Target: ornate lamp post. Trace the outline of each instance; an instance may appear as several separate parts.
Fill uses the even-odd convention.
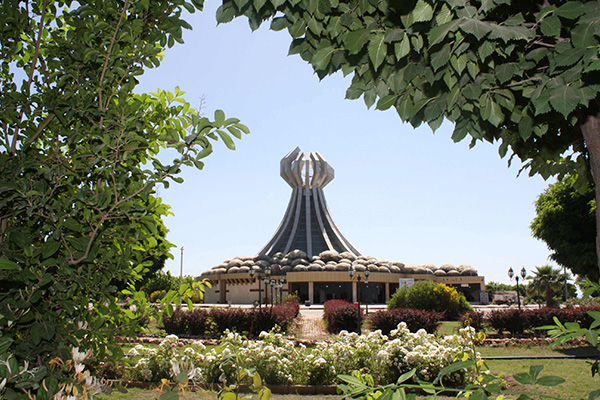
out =
[[[279,303],[281,303],[282,299],[282,288],[286,281],[284,277],[277,279],[271,279],[269,283],[271,287],[272,299],[272,304],[273,302],[273,289],[275,289],[275,298],[277,295],[277,289],[279,289]]]
[[[258,272],[253,269],[248,272],[253,283],[258,278],[258,284],[259,296],[258,303],[259,309],[261,308],[262,300],[261,282],[264,281],[265,285],[265,294],[267,293],[266,288],[266,284],[269,284],[270,276],[272,272],[270,267],[267,267],[264,272]]]
[[[512,282],[512,280],[514,276],[516,280],[517,294],[518,307],[520,311],[521,309],[520,294],[519,289],[519,276],[514,274],[512,267],[508,269],[508,275]],[[526,271],[524,267],[523,267],[520,272],[521,277],[525,280],[526,275]]]
[[[352,281],[356,280],[357,284],[357,294],[358,316],[358,322],[357,331],[359,335],[361,332],[361,310],[360,303],[361,305],[360,298],[360,284],[362,280],[366,284],[368,284],[368,279],[370,272],[368,269],[361,273],[352,269],[348,271],[351,282]]]

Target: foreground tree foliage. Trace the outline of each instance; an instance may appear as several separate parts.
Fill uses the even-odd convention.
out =
[[[596,1],[571,1],[537,0],[520,2],[505,0],[356,0],[345,2],[337,0],[224,0],[216,16],[220,22],[229,22],[236,16],[247,15],[252,29],[257,29],[263,21],[270,21],[272,30],[287,30],[292,38],[289,54],[297,54],[312,65],[320,79],[337,71],[354,75],[346,97],[352,99],[363,98],[367,106],[383,110],[394,107],[401,118],[416,127],[425,122],[435,131],[446,118],[454,124],[453,141],[459,141],[470,135],[472,145],[479,141],[500,142],[500,156],[518,157],[531,174],[541,174],[544,178],[569,172],[585,178],[589,177],[590,165],[594,181],[600,182],[600,119],[598,97],[600,79],[599,40],[600,3]],[[596,199],[600,194],[599,183],[596,187]]]
[[[165,239],[161,219],[170,209],[155,196],[154,186],[183,181],[178,175],[182,166],[203,167],[203,158],[212,153],[211,141],[221,138],[229,149],[234,149],[233,136],[240,138],[248,130],[235,119],[226,119],[222,111],[216,111],[214,121],[201,116],[183,99],[181,91],[134,94],[137,78],[145,69],[158,66],[164,49],[182,41],[182,30],[191,27],[179,17],[185,8],[191,13],[202,7],[202,0],[140,1],[124,0],[88,1],[27,1],[7,0],[0,5],[0,397],[13,398],[31,396],[43,399],[84,393],[86,381],[74,366],[84,358],[89,366],[121,351],[113,345],[115,336],[139,329],[137,322],[146,303],[143,293],[129,292],[138,310],[117,305],[118,287],[139,280],[147,267],[172,247]],[[79,383],[77,387],[65,385],[71,382]]]
[[[559,264],[570,269],[573,273],[597,282],[600,277],[596,264],[597,257],[595,244],[596,230],[594,215],[596,211],[596,205],[593,186],[589,185],[579,190],[575,187],[575,178],[567,177],[548,187],[538,198],[535,203],[536,216],[531,225],[532,232],[535,237],[544,241],[552,252],[550,257]]]

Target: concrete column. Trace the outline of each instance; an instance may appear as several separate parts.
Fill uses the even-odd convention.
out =
[[[225,279],[220,279],[219,284],[219,303],[224,304],[228,303],[227,302],[226,294],[227,288],[227,287]]]
[[[389,282],[386,282],[385,285],[385,301],[387,302],[390,298],[390,286]]]
[[[314,304],[314,282],[308,282],[308,298],[310,302],[311,305]]]
[[[358,286],[356,281],[353,281],[352,284],[352,302],[354,303],[358,302],[357,290],[357,286]]]

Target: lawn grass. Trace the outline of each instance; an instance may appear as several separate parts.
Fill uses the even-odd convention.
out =
[[[461,324],[460,321],[442,321],[437,331],[436,332],[437,335],[442,336],[448,335],[457,334],[459,329],[461,328]]]

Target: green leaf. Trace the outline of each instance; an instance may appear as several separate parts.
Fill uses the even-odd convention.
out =
[[[375,70],[377,70],[384,60],[387,54],[387,45],[384,40],[384,34],[378,34],[373,36],[369,42],[368,49],[368,53],[371,61]]]
[[[266,0],[253,0],[253,4],[256,10],[259,11],[260,11],[265,4],[266,2]]]
[[[419,22],[430,21],[433,17],[433,9],[430,4],[422,0],[419,0],[415,6],[411,13],[412,21],[415,22]]]
[[[565,382],[565,379],[562,378],[557,376],[546,376],[539,378],[536,383],[543,386],[555,386],[561,384]]]
[[[598,40],[596,39],[596,35],[598,32],[598,28],[597,24],[585,23],[581,23],[571,30],[571,38],[572,42],[575,47],[587,47],[598,46]]]
[[[543,365],[531,365],[530,368],[530,376],[533,382],[535,383],[537,380],[537,378],[544,367]]]
[[[223,141],[228,149],[233,150],[235,150],[235,144],[231,137],[225,132],[221,130],[217,130],[216,132]]]
[[[179,400],[179,395],[177,391],[166,391],[166,392],[162,394],[159,398],[159,400]]]
[[[441,369],[435,381],[435,382],[440,381],[442,377],[452,373],[463,369],[467,369],[475,365],[475,361],[473,360],[469,360],[465,361],[461,361],[453,363]]]
[[[495,71],[495,75],[499,82],[503,84],[510,80],[515,74],[518,68],[514,63],[502,63],[496,67]]]
[[[390,107],[394,105],[398,98],[398,96],[396,95],[387,95],[379,100],[376,107],[377,110],[386,110],[390,108]]]
[[[527,373],[521,373],[513,375],[513,378],[520,383],[526,385],[532,385],[535,383],[532,380],[531,376]]]
[[[581,99],[579,90],[573,88],[572,85],[563,85],[555,88],[550,91],[549,101],[553,108],[567,118],[569,114],[575,110]]]
[[[274,31],[280,31],[290,26],[291,26],[287,19],[284,17],[276,17],[278,18],[274,18],[271,22],[270,29]]]
[[[361,30],[349,32],[346,34],[343,41],[345,46],[348,50],[350,54],[356,54],[360,52],[369,39],[370,33],[369,29],[361,29]]]
[[[256,388],[260,388],[264,385],[262,385],[262,380],[259,374],[257,373],[255,373],[253,377],[253,386]]]
[[[483,39],[485,36],[491,32],[490,24],[476,19],[465,18],[459,25],[460,29],[464,32],[475,36],[479,40]]]
[[[216,13],[216,19],[219,24],[223,23],[227,23],[232,21],[236,14],[236,11],[234,7],[233,8],[233,3],[222,4],[217,10]]]
[[[271,400],[271,390],[267,387],[262,387],[258,394],[258,400]]]
[[[473,392],[469,398],[469,400],[488,400],[488,397],[484,389],[483,388],[479,388]]]
[[[0,269],[9,270],[15,270],[20,269],[19,265],[12,261],[6,259],[0,258]]]
[[[316,71],[325,70],[328,66],[331,59],[332,55],[336,50],[332,47],[326,47],[317,51],[313,57],[312,62],[313,67]]]
[[[442,25],[433,27],[429,32],[430,47],[434,45],[443,41],[450,32],[455,32],[458,28],[460,24],[460,20],[453,20],[449,22]]]
[[[519,121],[518,125],[518,129],[520,137],[524,140],[526,140],[530,138],[532,134],[533,124],[533,119],[528,116],[524,116]]]
[[[8,350],[11,345],[14,341],[15,340],[9,337],[0,337],[0,355],[5,354]]]
[[[224,124],[225,119],[225,115],[223,111],[221,110],[216,110],[214,114],[215,121],[215,125],[219,127],[223,126]]]
[[[541,32],[546,36],[559,36],[561,29],[562,25],[559,17],[555,15],[551,15],[543,20],[541,24]]]
[[[588,400],[594,400],[598,398],[600,398],[600,388],[589,393],[588,398]]]
[[[404,382],[413,377],[416,372],[416,370],[414,367],[412,370],[405,373],[401,375],[398,379],[396,383],[398,385]]]
[[[440,50],[432,54],[431,59],[431,64],[436,72],[440,68],[448,63],[450,58],[451,50],[451,44],[447,43],[449,44],[444,45]]]
[[[42,249],[41,254],[44,259],[48,258],[55,254],[61,246],[60,242],[58,242],[52,239],[50,239],[42,245]]]
[[[400,43],[395,43],[394,46],[395,53],[397,60],[399,60],[405,57],[405,56],[409,54],[411,48],[410,45],[410,40],[408,35],[405,35],[405,36]]]
[[[555,14],[561,17],[568,19],[574,19],[584,14],[585,12],[585,8],[581,2],[577,1],[567,1],[561,6],[556,9]]]
[[[318,10],[323,14],[328,14],[330,13],[332,8],[331,1],[329,0],[318,0]]]
[[[365,386],[365,384],[358,378],[353,376],[347,375],[338,375],[338,378],[343,381],[349,384],[357,386]]]

